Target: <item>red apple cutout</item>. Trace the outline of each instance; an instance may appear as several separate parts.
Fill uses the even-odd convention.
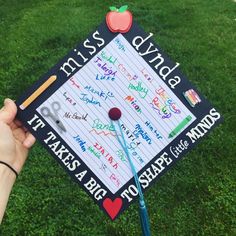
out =
[[[123,6],[118,9],[115,7],[110,7],[110,11],[111,10],[106,16],[106,22],[108,27],[110,31],[114,33],[116,32],[125,33],[129,31],[132,25],[132,16],[131,12],[127,10],[128,6],[126,5],[124,6]]]

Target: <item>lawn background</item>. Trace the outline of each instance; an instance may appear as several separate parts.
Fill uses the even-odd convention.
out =
[[[236,235],[236,163],[235,159],[236,151],[236,108],[236,2],[228,0],[156,0],[128,1],[86,0],[47,0],[0,0],[0,104],[7,97],[15,99],[78,43],[84,40],[88,34],[94,30],[104,18],[109,6],[114,5],[118,7],[127,3],[137,22],[148,32],[154,33],[154,39],[173,60],[181,63],[181,70],[215,106],[224,116],[224,123],[215,129],[193,150],[180,161],[149,190],[145,194],[150,216],[152,235]],[[2,236],[21,235],[121,235],[141,235],[137,204],[134,204],[114,222],[110,221],[87,194],[78,187],[57,163],[40,145],[36,144],[32,150],[25,166],[14,187],[0,232]]]

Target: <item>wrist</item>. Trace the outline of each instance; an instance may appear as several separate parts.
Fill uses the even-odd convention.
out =
[[[16,175],[9,167],[5,165],[0,163],[0,179],[6,183],[10,184],[13,183],[13,185],[16,179]]]
[[[14,172],[6,166],[2,164],[0,164],[0,224],[1,226],[2,219],[7,205],[8,199],[15,181],[16,180],[16,176]]]

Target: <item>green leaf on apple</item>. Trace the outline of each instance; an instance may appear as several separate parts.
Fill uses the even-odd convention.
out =
[[[112,11],[117,11],[118,10],[115,6],[111,6],[108,8]]]
[[[128,9],[128,5],[123,5],[125,6],[121,6],[118,11],[119,12],[121,13],[126,11]]]

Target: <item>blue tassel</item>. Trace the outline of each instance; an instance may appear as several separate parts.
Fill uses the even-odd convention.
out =
[[[143,236],[151,236],[150,230],[150,226],[148,214],[146,206],[144,200],[141,200],[141,198],[139,204],[140,209],[139,214],[140,212],[140,218],[141,222],[142,232]]]
[[[133,163],[130,157],[126,142],[123,134],[121,126],[119,121],[118,120],[118,124],[120,131],[122,137],[123,143],[121,141],[114,126],[115,131],[117,139],[127,156],[132,172],[134,176],[135,181],[139,194],[139,201],[140,213],[139,211],[141,224],[142,232],[143,236],[151,236],[150,230],[150,226],[148,213],[146,207],[143,194],[142,191],[141,186],[139,182],[137,172]],[[113,121],[112,124],[113,126]]]

